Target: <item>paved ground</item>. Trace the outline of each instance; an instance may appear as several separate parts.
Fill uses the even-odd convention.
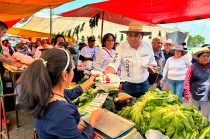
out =
[[[8,112],[7,113],[7,117],[10,121],[9,126],[9,131],[10,139],[32,139],[33,135],[33,130],[34,128],[33,123],[33,119],[25,114],[24,114],[22,110],[19,110],[19,117],[20,127],[18,128],[16,127],[15,112],[16,111]]]

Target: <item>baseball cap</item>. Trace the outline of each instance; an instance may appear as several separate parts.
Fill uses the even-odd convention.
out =
[[[92,36],[88,38],[88,42],[96,41],[94,37],[93,38]]]

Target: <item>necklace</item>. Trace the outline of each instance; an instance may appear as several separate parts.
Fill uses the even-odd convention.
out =
[[[51,92],[53,93],[53,95],[61,96],[59,97],[65,98],[65,97],[59,94]]]
[[[68,99],[66,97],[59,94],[55,93],[52,92],[53,95],[55,95],[59,96],[63,98],[69,103],[70,103]],[[53,96],[52,95],[52,97],[53,97]]]

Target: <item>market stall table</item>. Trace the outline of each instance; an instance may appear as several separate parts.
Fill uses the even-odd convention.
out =
[[[24,70],[16,69],[13,68],[15,67],[5,64],[4,65],[5,69],[9,71],[12,76],[12,81],[14,88],[13,92],[11,92],[11,95],[15,96],[14,97],[15,108],[16,114],[16,124],[17,128],[19,128],[19,124],[18,111],[18,104],[15,102],[17,102],[16,99],[16,95],[18,95],[14,93],[15,91],[15,87],[17,79],[17,76],[21,74]]]

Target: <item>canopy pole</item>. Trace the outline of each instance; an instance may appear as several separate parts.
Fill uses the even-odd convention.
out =
[[[50,6],[50,42],[52,39],[52,11],[53,13],[52,9],[53,10]]]
[[[101,42],[102,44],[103,32],[104,20],[104,10],[102,13],[102,19],[101,32]]]

